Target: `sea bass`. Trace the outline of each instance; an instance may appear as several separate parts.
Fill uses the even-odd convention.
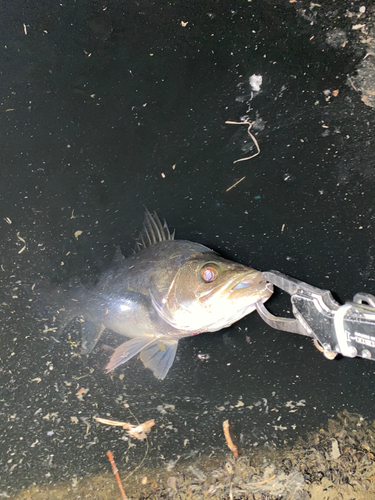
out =
[[[82,351],[88,353],[93,350],[103,331],[107,328],[130,339],[115,349],[106,368],[107,373],[139,354],[145,367],[151,369],[156,378],[164,380],[174,360],[179,339],[207,332],[214,332],[229,326],[254,310],[257,302],[266,302],[273,292],[272,285],[265,280],[261,272],[249,267],[224,259],[215,252],[200,244],[182,240],[175,240],[166,223],[162,224],[156,213],[152,215],[146,210],[144,224],[137,241],[137,252],[129,258],[117,257],[109,270],[103,273],[95,286],[88,288],[78,284],[61,287],[55,291],[52,309],[59,331],[63,330],[74,318],[82,317]]]

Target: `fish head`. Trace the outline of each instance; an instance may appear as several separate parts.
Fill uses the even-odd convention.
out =
[[[155,308],[163,319],[176,329],[190,334],[216,331],[231,325],[238,320],[255,310],[257,302],[264,303],[273,293],[273,285],[266,281],[263,274],[259,271],[225,259],[210,250],[195,255],[183,262],[176,271],[168,288],[163,294],[151,289],[150,294]]]

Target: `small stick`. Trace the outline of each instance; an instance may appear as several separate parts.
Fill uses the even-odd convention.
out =
[[[117,481],[122,497],[123,500],[127,500],[127,497],[123,488],[121,480],[119,475],[118,470],[115,463],[113,455],[111,451],[107,451],[107,455],[112,467],[112,469]]]
[[[234,457],[238,457],[238,449],[236,445],[234,444],[230,435],[229,426],[229,420],[227,420],[223,422],[223,429],[226,442],[229,448],[232,452],[234,456]]]
[[[246,176],[244,176],[230,187],[227,189],[226,190],[227,193],[229,191],[236,186],[246,178]]]

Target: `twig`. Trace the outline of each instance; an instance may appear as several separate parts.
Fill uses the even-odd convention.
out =
[[[227,420],[223,422],[223,429],[226,442],[229,448],[232,452],[234,456],[234,457],[238,457],[238,449],[236,445],[234,444],[230,435],[229,426],[229,420]]]
[[[253,125],[253,122],[245,121],[241,122],[227,121],[224,123],[229,124],[244,125],[244,124],[248,125],[248,129],[247,130],[248,134],[253,141],[257,149],[256,153],[248,157],[239,159],[234,161],[233,163],[249,160],[260,154],[260,148],[258,143],[256,139],[252,133],[250,131]]]
[[[136,421],[138,425],[137,426],[124,422],[96,417],[93,418],[99,422],[108,425],[115,426],[119,426],[126,430],[128,434],[131,437],[142,440],[146,439],[146,449],[145,454],[142,460],[126,477],[123,481],[127,481],[130,476],[137,470],[141,467],[145,460],[148,454],[149,448],[149,442],[147,436],[151,429],[151,427],[155,425],[155,421],[153,419],[141,424],[136,417],[131,411],[129,407],[128,409],[130,413]],[[111,462],[112,467],[117,480],[119,484],[120,490],[122,489],[121,482],[115,469],[114,460],[112,464],[113,456],[110,451],[106,453]]]
[[[118,470],[115,463],[113,455],[111,451],[107,451],[107,455],[109,460],[112,467],[112,469],[117,481],[122,497],[123,500],[127,500],[127,497],[123,488],[121,480],[119,475]]]
[[[246,176],[244,176],[230,187],[227,189],[226,190],[227,193],[229,191],[236,186],[246,178]]]

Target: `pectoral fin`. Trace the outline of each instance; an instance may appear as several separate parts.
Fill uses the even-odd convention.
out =
[[[145,367],[151,369],[155,377],[161,380],[165,378],[175,358],[178,342],[177,340],[165,340],[159,339],[152,344],[146,347],[141,353],[140,358],[144,364]]]
[[[140,352],[151,344],[157,341],[154,337],[142,337],[140,338],[134,338],[124,343],[117,347],[112,355],[108,364],[105,369],[109,373],[122,364],[125,363]]]
[[[176,354],[178,342],[177,340],[168,340],[145,337],[132,339],[122,344],[114,351],[106,368],[106,372],[110,372],[136,355],[141,352],[140,357],[145,367],[151,369],[155,377],[162,380],[165,378],[174,360]]]

